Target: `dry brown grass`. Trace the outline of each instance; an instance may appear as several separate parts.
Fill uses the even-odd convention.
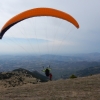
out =
[[[0,100],[100,100],[100,75],[96,75],[87,77],[72,79],[62,80],[52,81],[44,83],[33,84],[31,83],[25,84],[20,86],[5,88],[2,86],[0,86]],[[2,80],[0,83],[1,84],[2,84]]]

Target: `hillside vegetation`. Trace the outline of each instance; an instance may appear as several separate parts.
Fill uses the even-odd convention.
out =
[[[64,80],[62,79],[55,81],[51,81],[43,83],[42,81],[42,83],[40,82],[35,84],[31,83],[29,83],[21,85],[14,87],[5,87],[2,85],[1,84],[3,84],[3,81],[2,80],[0,81],[0,100],[100,100],[100,74],[97,74],[99,75],[95,75],[86,77],[81,77],[73,79],[68,79]]]

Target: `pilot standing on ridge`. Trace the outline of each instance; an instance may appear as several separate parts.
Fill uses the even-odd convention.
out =
[[[51,81],[52,79],[52,74],[50,73],[51,69],[50,66],[48,67],[47,68],[42,70],[42,71],[46,73],[45,74]]]

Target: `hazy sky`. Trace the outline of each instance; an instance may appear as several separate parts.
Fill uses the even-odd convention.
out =
[[[4,24],[11,18],[21,12],[26,10],[35,8],[40,7],[45,7],[54,8],[65,12],[68,13],[76,19],[80,26],[80,28],[76,29],[72,24],[60,19],[51,17],[36,17],[25,20],[21,22],[20,22],[12,27],[6,32],[4,36],[0,42],[0,52],[1,54],[6,53],[4,54],[17,53],[26,53],[30,54],[30,53],[34,54],[36,53],[40,54],[44,53],[49,54],[53,53],[56,54],[60,54],[79,53],[83,53],[100,52],[100,4],[100,0],[2,0],[4,1],[0,1],[0,30]]]

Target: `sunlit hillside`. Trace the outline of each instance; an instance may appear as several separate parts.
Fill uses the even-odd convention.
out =
[[[0,100],[100,100],[100,74],[97,75],[96,75],[85,77],[81,77],[73,79],[68,79],[64,80],[62,79],[55,81],[51,81],[43,83],[39,82],[34,84],[33,83],[29,83],[13,87],[5,87],[2,85],[0,85]],[[3,84],[3,82],[1,79],[0,84]]]

